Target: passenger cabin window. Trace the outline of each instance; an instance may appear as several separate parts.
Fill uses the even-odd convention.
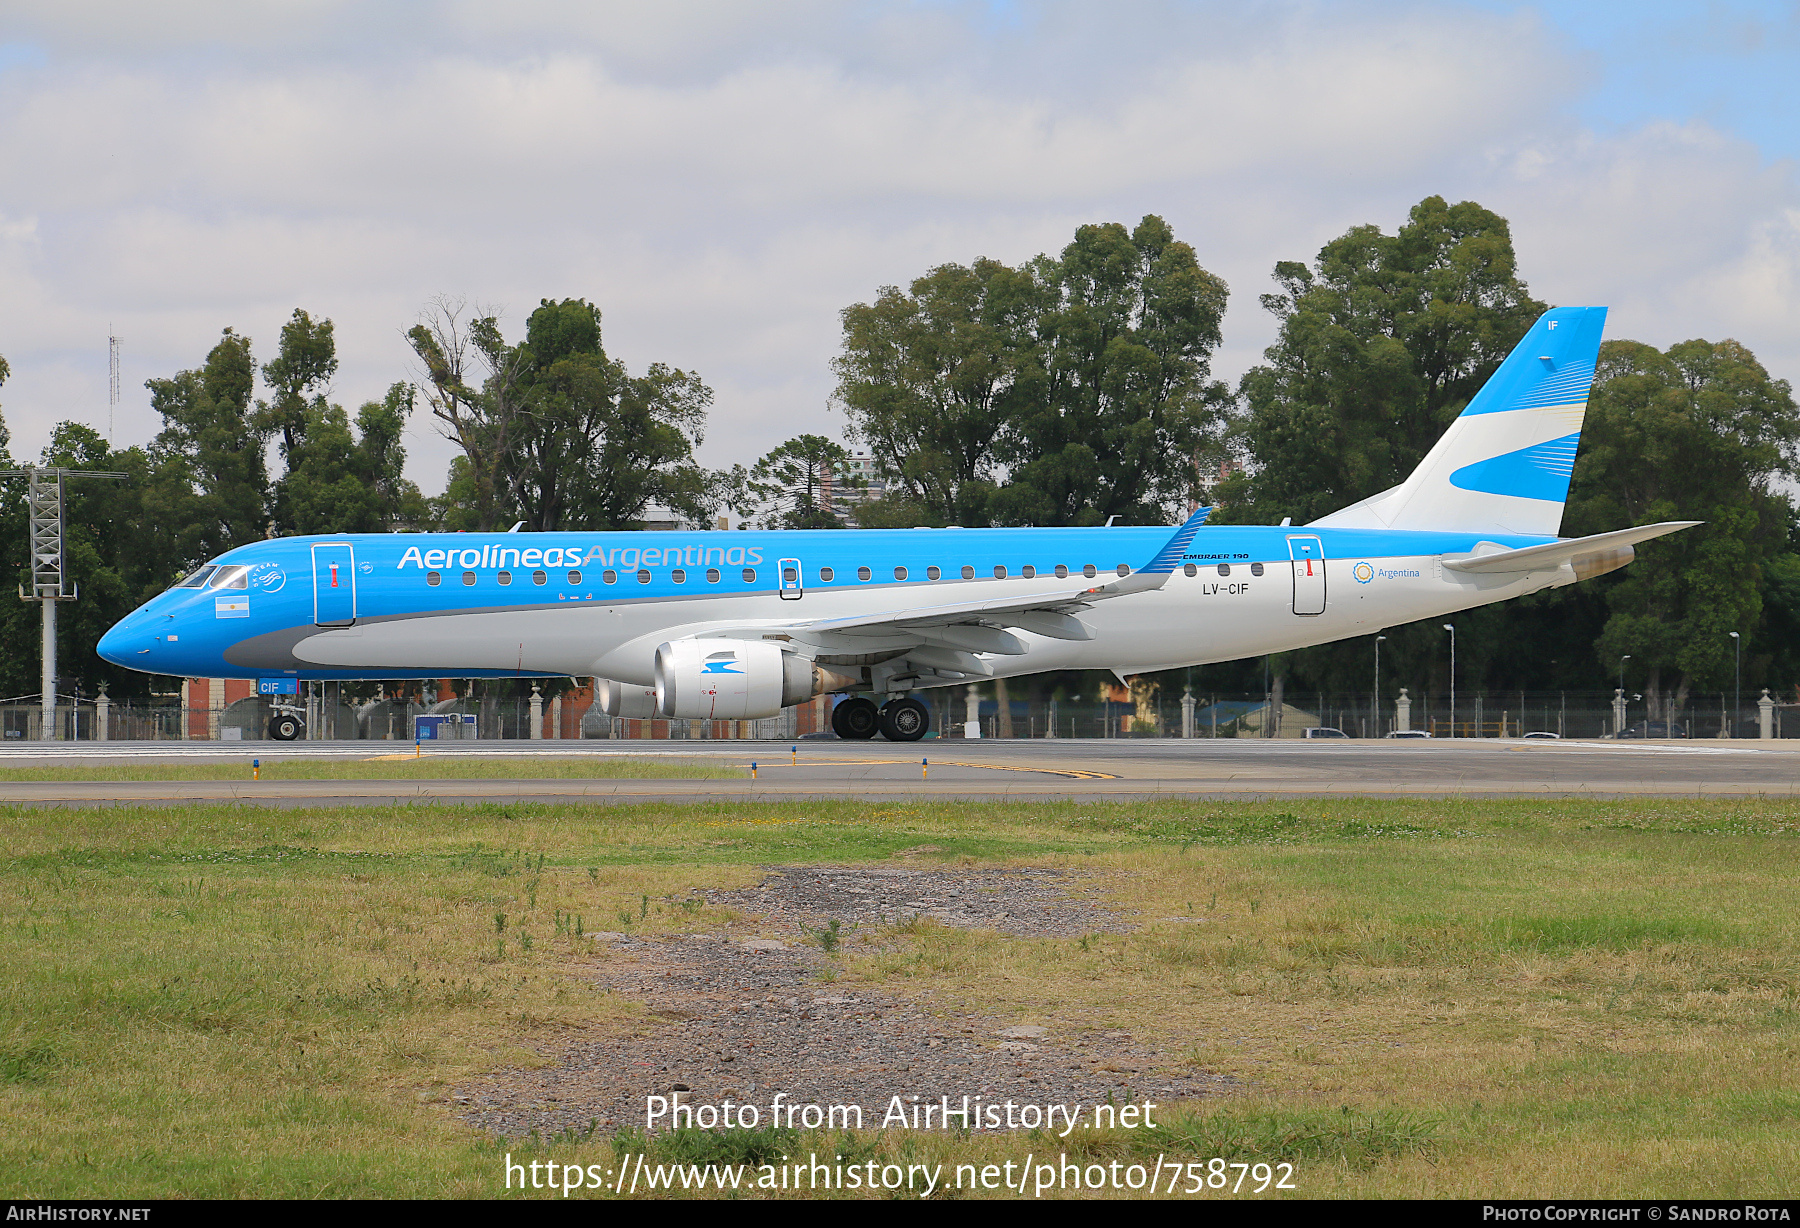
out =
[[[792,584],[798,581],[798,573],[796,568],[792,567],[786,567],[782,569],[782,579],[784,583]]]
[[[1229,563],[1220,563],[1217,567],[1217,573],[1223,577],[1230,575],[1231,569]]]
[[[496,579],[501,586],[510,586],[512,579],[512,575],[510,571],[502,570],[497,573]]]
[[[466,586],[473,586],[476,582],[476,573],[473,571],[464,571],[462,574],[462,583]]]
[[[902,565],[894,569],[894,578],[898,581],[903,581],[907,579],[908,575],[908,569]]]
[[[1083,566],[1083,575],[1088,578],[1092,578],[1096,576],[1097,572],[1096,566],[1092,564],[1088,564]]]
[[[617,575],[616,571],[610,570],[605,570],[602,575],[603,582],[609,585],[617,583]]]
[[[1065,565],[1060,564],[1055,567],[1055,576],[1058,578],[1067,578],[1070,569]]]
[[[651,579],[651,572],[647,569],[641,569],[636,572],[636,579],[642,585],[646,585],[650,583]],[[579,583],[578,577],[578,573],[571,572],[571,583]]]
[[[240,565],[220,566],[210,580],[210,587],[214,589],[248,589],[249,567]]]
[[[857,574],[859,581],[869,581],[872,577],[872,573],[870,568],[866,566],[858,567]]]
[[[580,585],[582,582],[582,573],[578,570],[570,570],[567,574],[568,582],[572,585]]]
[[[1130,571],[1128,565],[1120,563],[1116,568],[1116,574],[1122,577],[1128,575]]]
[[[834,570],[830,567],[822,567],[819,574],[821,582],[831,582],[834,577]]]
[[[975,572],[973,566],[969,565],[964,565],[961,569],[962,578],[966,580],[973,579]]]
[[[434,570],[427,573],[426,578],[428,586],[435,587],[441,585],[441,573]]]
[[[684,569],[674,569],[671,574],[671,580],[675,583],[680,584],[685,583],[686,575]]]
[[[1003,565],[996,565],[993,570],[994,577],[1004,579],[1008,576],[1007,568]]]
[[[941,569],[934,565],[927,568],[927,578],[934,581],[941,578]]]
[[[715,584],[721,582],[721,572],[717,569],[708,569],[706,574],[708,583]]]
[[[204,587],[208,579],[216,569],[212,564],[201,567],[174,587],[179,588],[200,588]]]
[[[757,576],[756,570],[749,568],[745,568],[742,573],[743,582],[748,583],[755,583]]]
[[[1197,575],[1198,568],[1195,564],[1189,563],[1183,566],[1183,571],[1184,575],[1191,578]]]
[[[1253,562],[1250,568],[1252,576],[1262,576],[1264,573],[1264,565],[1260,562]]]
[[[1036,574],[1036,570],[1034,566],[1030,565],[1026,565],[1022,569],[1021,575],[1026,579],[1035,578]]]
[[[535,585],[542,586],[547,583],[547,573],[543,571],[533,571],[532,580]]]

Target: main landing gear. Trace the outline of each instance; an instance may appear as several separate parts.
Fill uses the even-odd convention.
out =
[[[894,698],[878,708],[874,702],[864,696],[853,696],[837,702],[832,711],[832,729],[839,737],[848,740],[871,740],[878,732],[889,741],[910,742],[922,739],[930,729],[930,711],[924,703],[911,697]]]

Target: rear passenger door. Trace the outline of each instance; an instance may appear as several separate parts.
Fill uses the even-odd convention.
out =
[[[1322,542],[1320,538],[1310,535],[1288,537],[1293,575],[1293,593],[1292,610],[1295,615],[1311,616],[1323,614],[1326,604],[1326,580]]]

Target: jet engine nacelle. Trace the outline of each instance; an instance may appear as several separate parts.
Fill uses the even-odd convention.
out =
[[[656,697],[659,714],[666,717],[709,719],[761,719],[824,692],[854,686],[859,680],[824,668],[771,642],[728,639],[694,639],[666,643],[658,647],[655,660]]]
[[[651,719],[659,716],[655,688],[603,678],[595,678],[596,704],[609,716],[631,719]]]

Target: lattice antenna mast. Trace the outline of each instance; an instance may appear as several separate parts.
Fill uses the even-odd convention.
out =
[[[125,480],[127,473],[34,466],[0,471],[0,478],[22,476],[28,478],[29,534],[32,563],[32,578],[30,594],[20,585],[20,599],[42,604],[42,716],[40,739],[57,741],[56,700],[57,668],[55,604],[78,598],[78,587],[67,580],[64,535],[63,479],[71,477]]]
[[[109,450],[113,447],[117,408],[120,401],[120,355],[122,340],[116,336],[110,334],[109,326],[109,413],[107,438]]]

